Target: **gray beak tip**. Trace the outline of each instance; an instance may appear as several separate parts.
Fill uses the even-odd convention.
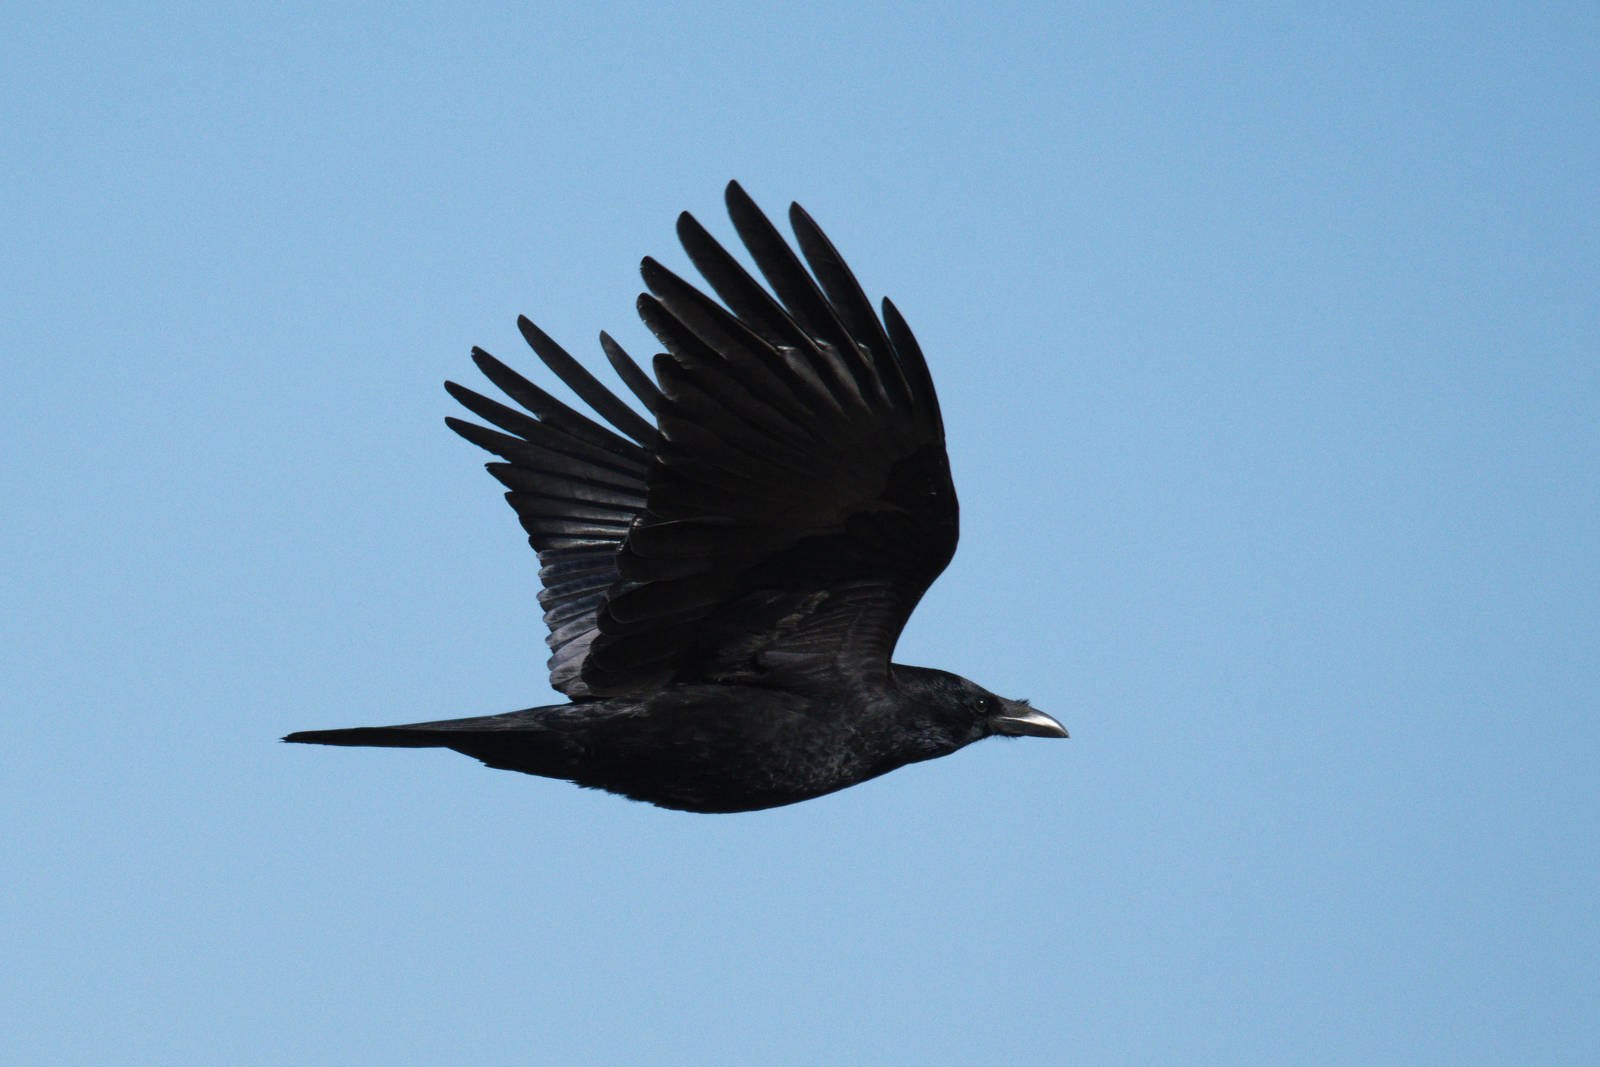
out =
[[[990,720],[995,733],[1012,736],[1026,736],[1056,738],[1070,738],[1067,729],[1051,716],[1025,705],[1018,704],[1008,707],[1006,711]]]

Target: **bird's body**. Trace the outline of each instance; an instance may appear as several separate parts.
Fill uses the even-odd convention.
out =
[[[491,463],[540,558],[552,684],[573,702],[495,716],[398,726],[295,733],[285,740],[338,745],[452,748],[496,767],[577,782],[670,808],[701,812],[745,811],[806,800],[962,747],[989,734],[1067,736],[1052,718],[945,672],[890,664],[890,654],[908,615],[955,551],[959,518],[936,396],[916,341],[887,300],[881,321],[820,229],[795,205],[790,216],[809,270],[737,185],[728,186],[728,205],[737,230],[772,290],[764,289],[686,213],[678,223],[685,249],[724,303],[718,304],[648,258],[640,314],[669,351],[654,360],[654,382],[607,335],[600,336],[611,366],[654,417],[654,425],[616,397],[528,319],[518,323],[534,351],[611,429],[566,406],[479,349],[477,364],[525,413],[448,382],[451,394],[498,430],[451,418],[452,429],[506,461]]]
[[[897,666],[895,690],[846,691],[819,695],[738,685],[673,685],[641,698],[613,698],[530,709],[501,715],[398,726],[309,732],[293,735],[295,740],[336,745],[448,748],[479,759],[491,767],[568,780],[674,809],[708,813],[754,810],[806,800],[856,784],[910,763],[945,755],[983,736],[972,715],[934,716],[909,721],[902,711],[907,706],[937,711],[946,705],[933,694],[976,687],[944,672]]]

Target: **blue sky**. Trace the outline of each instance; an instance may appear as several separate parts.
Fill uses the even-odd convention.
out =
[[[778,12],[745,5],[281,6],[269,13],[167,5],[12,8],[0,39],[7,420],[0,429],[6,743],[0,750],[0,840],[6,841],[0,1052],[29,1063],[1587,1063],[1600,1039],[1600,664],[1600,15],[1593,5],[841,5]],[[808,804],[746,816],[692,817],[479,766],[455,754],[282,747],[285,731],[489,713],[548,702],[533,557],[474,449],[444,430],[446,376],[476,385],[471,344],[531,368],[513,322],[523,312],[588,359],[602,327],[638,353],[654,347],[631,311],[642,254],[684,269],[671,224],[685,207],[726,237],[719,190],[734,177],[773,212],[797,198],[823,223],[873,295],[891,294],[919,335],[941,392],[964,519],[962,549],[904,634],[899,659],[953,669],[1057,714],[1071,742],[990,742]]]

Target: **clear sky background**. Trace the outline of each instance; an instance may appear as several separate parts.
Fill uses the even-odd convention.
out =
[[[1600,1027],[1600,16],[1595,5],[867,5],[292,5],[223,14],[210,5],[14,5],[0,21],[3,561],[0,1058],[10,1063],[738,1064],[1593,1063]],[[940,388],[964,516],[963,547],[904,635],[899,659],[956,670],[1061,717],[1072,741],[992,741],[811,803],[748,816],[694,817],[481,766],[453,753],[284,747],[285,731],[491,713],[548,702],[534,558],[474,448],[445,431],[444,377],[477,385],[472,343],[536,370],[513,325],[523,311],[588,359],[602,327],[640,354],[655,350],[631,309],[644,253],[686,270],[671,227],[685,207],[727,238],[720,189],[735,177],[773,213],[800,199],[828,230],[873,295],[891,294],[917,330]]]

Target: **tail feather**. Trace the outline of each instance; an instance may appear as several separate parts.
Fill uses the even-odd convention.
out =
[[[401,748],[448,748],[482,761],[490,766],[550,777],[570,778],[580,766],[583,753],[582,720],[568,721],[565,729],[552,729],[549,715],[566,710],[560,707],[546,707],[499,715],[398,725],[294,732],[281,739],[286,742],[344,746]]]
[[[505,735],[546,732],[549,713],[562,711],[562,706],[549,706],[496,715],[383,726],[294,732],[281,739],[285,742],[353,746],[424,748],[429,747],[454,747],[476,734]]]
[[[449,740],[439,732],[411,727],[367,727],[342,729],[301,731],[292,733],[282,738],[283,742],[351,746],[421,748],[449,746]]]

